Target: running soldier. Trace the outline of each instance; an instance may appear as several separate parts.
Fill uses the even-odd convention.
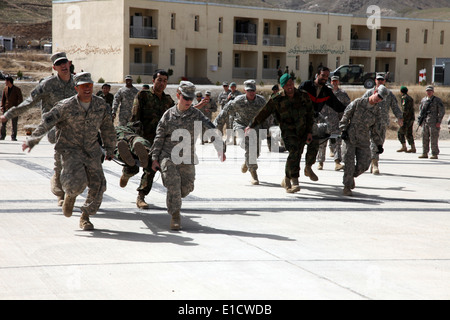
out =
[[[281,186],[289,193],[294,193],[300,191],[299,180],[300,166],[300,162],[305,144],[312,141],[312,129],[314,122],[314,110],[310,99],[306,91],[296,90],[293,79],[289,74],[285,73],[280,77],[280,84],[283,90],[274,97],[259,111],[250,124],[246,131],[257,127],[265,121],[270,115],[274,114],[275,118],[280,125],[281,133],[285,146],[289,153],[285,167],[285,176],[282,181]]]
[[[34,88],[29,97],[17,106],[10,109],[0,118],[3,123],[22,114],[31,108],[40,106],[42,115],[50,111],[55,105],[59,101],[73,96],[77,94],[72,75],[70,71],[71,63],[68,59],[65,52],[58,52],[51,56],[53,67],[57,74],[44,79]],[[61,166],[61,156],[58,150],[55,148],[54,161],[54,174],[51,179],[51,191],[58,199],[58,205],[62,206],[64,199],[64,193],[60,182]],[[56,141],[55,130],[53,129],[48,134],[48,138],[49,142],[54,144]]]
[[[403,146],[396,152],[416,153],[415,143],[414,139],[413,128],[415,120],[414,99],[408,95],[408,90],[406,86],[402,86],[400,90],[402,94],[401,99],[401,105],[403,113],[403,125],[399,128],[398,133],[398,139]],[[406,144],[407,140],[411,148],[407,150]]]
[[[171,221],[170,228],[178,231],[181,227],[181,212],[182,199],[189,195],[194,190],[195,170],[195,165],[198,164],[198,159],[195,153],[195,142],[197,133],[195,129],[197,123],[208,129],[215,129],[215,125],[198,110],[192,106],[192,102],[195,96],[195,87],[191,82],[185,81],[181,81],[177,92],[178,104],[165,112],[158,125],[154,142],[151,152],[152,158],[152,168],[155,172],[160,169],[164,186],[167,188],[167,206],[168,212],[171,216]],[[224,151],[225,145],[220,138],[220,132],[217,130],[214,145],[219,155],[220,161],[225,161],[226,157]],[[184,148],[179,149],[181,143]],[[182,143],[178,140],[182,137]]]
[[[125,86],[119,89],[117,93],[114,96],[113,106],[112,111],[113,119],[115,119],[117,112],[120,106],[119,120],[118,125],[121,126],[126,126],[130,120],[132,115],[132,109],[134,100],[138,92],[137,88],[133,86],[133,78],[130,76],[125,76]]]
[[[355,187],[355,178],[362,174],[369,168],[371,160],[371,151],[370,147],[371,139],[377,144],[377,151],[379,154],[383,153],[383,145],[384,141],[379,123],[381,121],[381,109],[376,105],[389,96],[389,92],[385,86],[380,85],[374,93],[369,97],[359,98],[350,103],[346,109],[338,127],[342,130],[342,138],[344,142],[344,151],[345,149],[344,160],[345,164],[343,181],[344,187],[343,194],[346,196],[352,196],[352,191]]]
[[[104,142],[107,160],[112,160],[116,140],[114,128],[111,119],[110,108],[104,99],[93,95],[93,83],[90,73],[85,72],[75,75],[74,80],[76,85],[77,95],[61,101],[48,112],[43,115],[42,121],[33,133],[22,146],[23,151],[32,149],[44,136],[50,130],[55,126],[58,138],[54,148],[62,155],[61,185],[66,194],[62,210],[65,217],[71,217],[76,199],[88,186],[88,193],[85,203],[81,208],[80,229],[85,230],[92,230],[94,227],[88,216],[96,214],[102,202],[103,195],[106,190],[106,180],[104,176],[101,160],[102,151],[97,139],[99,131]]]
[[[252,178],[251,183],[258,186],[259,182],[257,171],[258,167],[257,162],[260,152],[260,138],[259,130],[256,130],[256,141],[252,141],[249,136],[245,136],[245,130],[255,116],[266,103],[266,101],[263,96],[256,94],[256,84],[254,80],[248,80],[244,82],[246,94],[237,96],[235,99],[230,101],[220,113],[214,121],[214,125],[220,128],[227,120],[232,115],[234,119],[233,128],[237,136],[237,139],[240,144],[245,150],[245,162],[241,167],[242,173],[250,172]],[[259,125],[256,129],[264,128],[268,129],[268,125]],[[255,146],[252,142],[253,142],[257,145]]]
[[[423,114],[424,118],[422,125],[423,129],[423,135],[422,140],[423,150],[422,155],[418,158],[428,158],[428,154],[430,150],[430,144],[432,154],[430,159],[437,159],[440,152],[438,144],[439,137],[441,124],[445,113],[445,108],[442,100],[434,95],[434,87],[430,85],[426,87],[426,92],[427,96],[422,99],[419,107],[420,115]]]

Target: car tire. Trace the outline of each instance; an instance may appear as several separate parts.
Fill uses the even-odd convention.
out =
[[[366,79],[364,82],[364,86],[366,89],[370,89],[374,87],[375,85],[375,81],[372,79]]]

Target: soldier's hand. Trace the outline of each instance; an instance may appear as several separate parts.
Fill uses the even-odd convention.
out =
[[[0,116],[1,123],[2,122],[4,123],[7,122],[7,120],[5,116],[4,115]]]
[[[22,151],[24,151],[24,152],[28,149],[29,149],[28,152],[32,151],[31,150],[31,149],[28,145],[26,141],[24,143],[23,141],[22,147]]]
[[[226,160],[226,154],[223,152],[218,152],[218,155],[221,162],[225,162]]]
[[[106,155],[105,160],[110,161],[114,160],[113,159],[113,156],[107,156]]]
[[[398,119],[398,121],[397,122],[400,127],[402,127],[404,122],[403,123],[403,119]]]
[[[383,147],[381,146],[383,145],[379,145],[377,146],[378,150],[377,154],[378,152],[378,154],[382,154],[384,151]]]
[[[250,127],[246,127],[244,130],[245,135],[246,137],[249,133],[251,129]]]
[[[436,123],[436,128],[440,128],[441,127],[441,123]]]
[[[346,131],[342,131],[341,136],[342,140],[347,141],[349,138],[348,132]]]
[[[156,172],[161,170],[159,162],[156,160],[155,159],[152,163],[152,170]]]

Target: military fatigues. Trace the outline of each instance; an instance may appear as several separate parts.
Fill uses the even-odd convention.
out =
[[[112,112],[115,116],[120,106],[119,121],[119,126],[126,126],[129,121],[130,121],[132,113],[133,102],[139,90],[133,86],[129,88],[125,86],[125,87],[120,88],[114,97]]]
[[[217,106],[215,101],[211,98],[209,103],[200,108],[198,108],[208,119],[212,121],[212,114],[217,111]],[[200,101],[197,105],[202,102]]]
[[[423,123],[423,135],[422,139],[423,151],[423,155],[427,155],[430,150],[430,144],[431,146],[431,151],[433,156],[439,155],[440,151],[438,145],[439,136],[440,132],[440,128],[436,128],[436,124],[442,122],[445,112],[445,108],[443,103],[441,99],[433,95],[431,98],[431,102],[429,106],[428,111],[426,118]],[[420,111],[425,107],[427,102],[429,99],[428,97],[424,97],[421,101],[419,108]]]
[[[295,89],[294,98],[290,99],[282,92],[269,101],[259,112],[250,124],[250,128],[256,128],[261,124],[273,113],[276,120],[280,125],[281,133],[285,146],[289,153],[286,163],[285,170],[285,174],[288,179],[299,178],[300,166],[300,161],[307,138],[308,134],[312,134],[312,129],[314,121],[314,110],[310,99],[307,93],[301,90]]]
[[[244,138],[244,130],[252,121],[255,116],[266,103],[264,97],[260,95],[256,95],[254,101],[249,101],[244,93],[243,94],[238,96],[227,104],[214,121],[215,125],[220,128],[225,122],[229,116],[233,116],[234,120],[233,125],[233,129],[244,144],[245,154],[245,162],[249,171],[256,171],[258,167],[257,162],[257,157],[259,157],[260,149],[260,141],[259,130],[256,130],[256,155],[249,150],[252,148],[252,152],[255,146],[251,145],[249,136]],[[268,129],[267,125],[260,125],[257,129],[263,128]]]
[[[389,109],[391,107],[392,111],[397,119],[403,119],[403,114],[400,108],[399,108],[397,100],[394,94],[389,90],[388,96],[377,104],[380,109],[381,122],[379,124],[380,127],[378,131],[380,132],[384,144],[387,128],[390,122]],[[372,159],[378,161],[379,157],[377,145],[372,139],[371,144],[371,149]],[[373,95],[376,88],[374,88],[367,91],[363,96],[363,98],[367,98]]]
[[[33,90],[28,98],[19,105],[10,109],[4,115],[8,120],[16,117],[25,112],[31,108],[40,106],[42,114],[50,111],[55,105],[59,101],[76,95],[75,85],[72,75],[68,82],[61,80],[57,75],[53,75],[42,80],[40,82]],[[54,159],[55,159],[54,166],[55,173],[51,181],[51,189],[52,193],[61,198],[65,197],[61,186],[59,177],[62,169],[61,164],[61,156],[57,150],[55,150]],[[53,129],[48,134],[48,140],[52,143],[56,143],[55,130]]]
[[[231,93],[231,90],[226,90],[228,91],[223,91],[219,94],[218,99],[218,103],[220,107],[220,111],[224,109],[225,106],[228,101],[227,99],[229,94]],[[223,127],[219,128],[223,134],[227,131],[223,130],[226,129],[224,125]]]
[[[337,112],[327,105],[325,105],[321,112],[325,119],[329,127],[329,132],[332,134],[340,134],[339,123],[343,113],[339,113]],[[329,145],[334,154],[334,161],[342,161],[342,149],[341,151],[342,139],[338,137],[334,143],[329,140]],[[344,106],[348,106],[351,101],[347,93],[343,89],[339,89],[333,92],[336,97]],[[326,155],[326,149],[327,143],[325,142],[320,144],[319,151],[317,157],[317,162],[324,162]]]
[[[340,130],[348,132],[348,139],[344,140],[344,159],[345,165],[343,183],[345,187],[354,188],[354,179],[366,171],[369,167],[372,159],[370,147],[371,139],[379,146],[383,144],[384,141],[380,124],[381,118],[381,108],[376,104],[371,106],[368,98],[358,98],[348,105],[339,124]]]
[[[225,122],[227,131],[228,130],[233,130],[234,132],[234,117],[233,115],[229,115]],[[230,103],[233,100],[238,96],[242,95],[242,93],[240,91],[236,90],[233,92],[232,93],[230,89],[229,97],[231,98],[224,104]],[[226,136],[228,137],[226,138],[231,138],[234,136],[230,137]],[[223,110],[225,106],[221,108]]]
[[[110,113],[110,108],[102,98],[94,96],[87,111],[81,106],[77,95],[59,102],[53,109],[43,115],[43,120],[27,141],[28,147],[33,148],[48,131],[55,127],[58,138],[54,149],[61,154],[62,160],[61,184],[64,191],[69,197],[75,197],[82,193],[87,185],[89,189],[87,199],[81,209],[83,213],[90,215],[95,214],[100,206],[106,187],[106,180],[104,176],[101,161],[102,152],[96,136],[100,130],[107,156],[113,156],[114,148],[116,139]]]
[[[156,132],[156,136],[151,151],[152,161],[158,161],[160,165],[163,184],[167,189],[167,208],[170,215],[180,214],[182,199],[194,190],[195,172],[195,165],[198,164],[198,159],[195,153],[195,141],[197,137],[201,132],[201,126],[210,129],[215,129],[215,125],[198,110],[191,106],[188,110],[181,112],[176,106],[171,108],[164,114],[159,123]],[[214,146],[218,152],[224,151],[224,143],[217,137],[214,142]],[[183,141],[178,140],[182,135]]]
[[[415,144],[414,141],[413,128],[415,120],[414,101],[408,94],[403,94],[401,97],[401,105],[403,113],[403,125],[399,128],[398,133],[398,139],[403,145],[408,141],[409,145],[413,146]]]
[[[142,143],[150,151],[156,135],[156,131],[159,121],[165,112],[173,106],[174,102],[170,95],[163,93],[161,100],[154,92],[152,87],[150,90],[141,90],[134,99],[131,120],[126,127],[121,126],[116,128],[117,137],[117,141],[125,140],[128,144],[132,154],[135,154],[134,147],[137,142]],[[140,184],[137,190],[145,195],[149,194],[151,190],[155,173],[150,166],[143,168],[143,173]],[[140,172],[138,166],[131,167],[126,165],[123,169],[123,174],[129,178]],[[117,148],[116,149],[116,156],[120,158]]]

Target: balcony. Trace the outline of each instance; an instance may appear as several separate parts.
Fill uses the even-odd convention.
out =
[[[278,69],[274,69],[264,68],[262,71],[262,78],[265,79],[277,79],[278,75]]]
[[[142,27],[130,26],[130,38],[134,38],[153,39],[158,39],[157,32],[157,28],[153,27]]]
[[[393,41],[377,41],[376,44],[376,51],[395,52],[396,52],[396,43]]]
[[[130,74],[135,75],[153,75],[154,73],[158,68],[157,64],[149,63],[130,63]]]
[[[233,43],[236,44],[243,44],[256,45],[257,43],[257,34],[255,33],[239,33],[235,32],[234,34]]]
[[[282,47],[286,46],[286,40],[285,36],[279,35],[264,35],[263,38],[263,46],[282,46]]]
[[[233,68],[232,77],[238,79],[255,79],[257,76],[257,72],[256,68]]]
[[[369,39],[365,39],[357,40],[353,39],[351,40],[350,49],[353,50],[357,50],[370,51],[371,49],[371,44]]]

